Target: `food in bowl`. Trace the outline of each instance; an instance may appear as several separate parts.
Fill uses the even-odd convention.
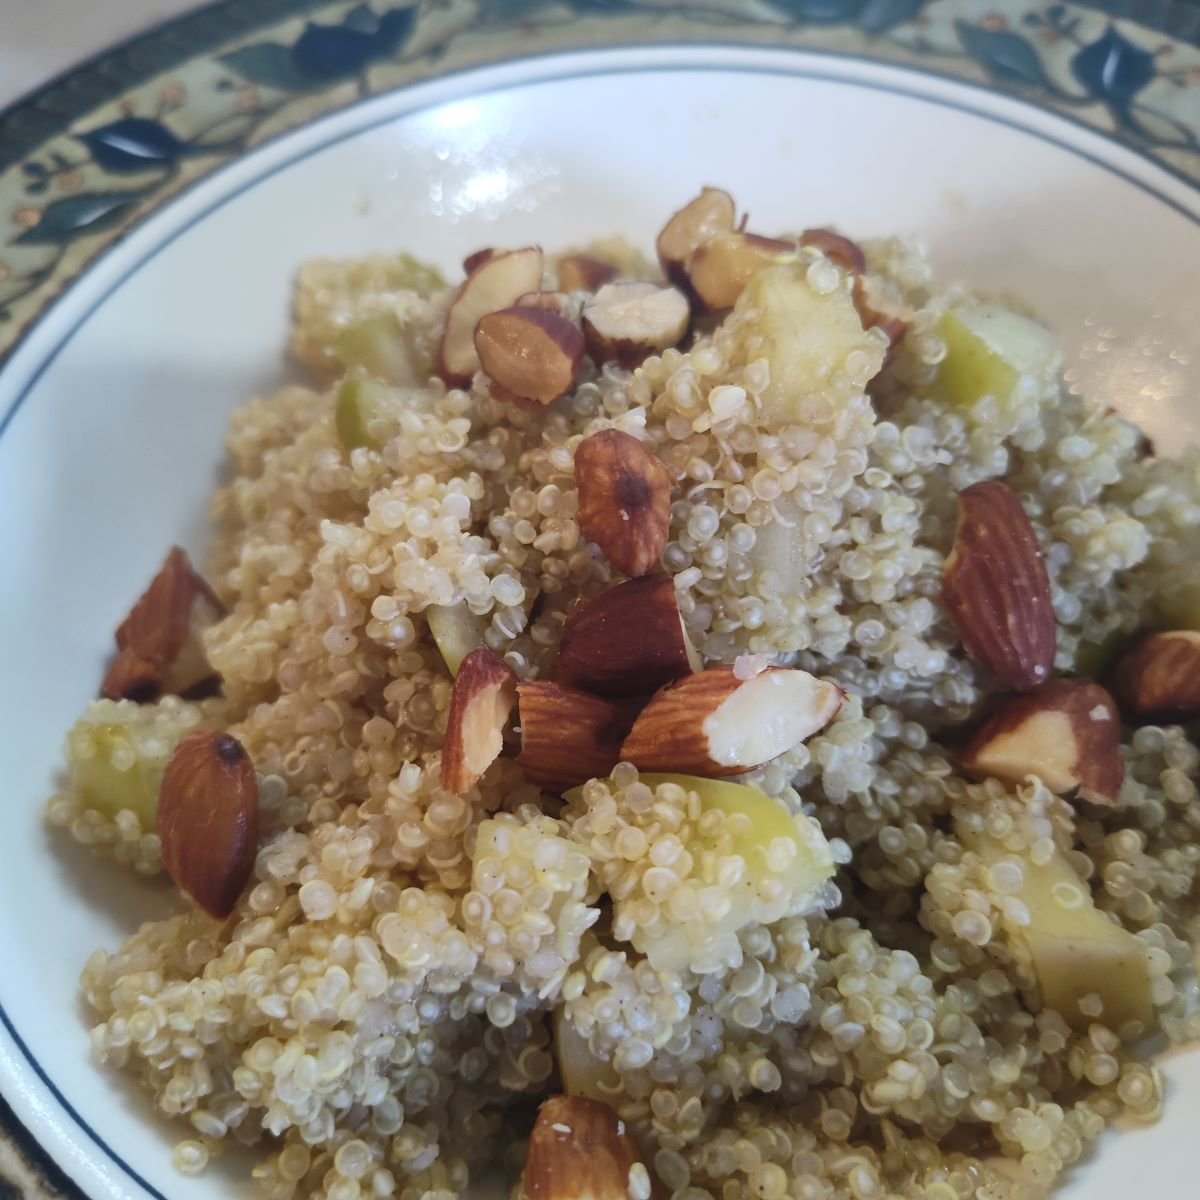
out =
[[[405,254],[304,265],[297,280],[291,350],[313,378],[237,410],[203,571],[176,548],[123,622],[101,692],[68,736],[66,776],[49,818],[118,866],[173,880],[161,917],[90,959],[82,972],[97,1058],[136,1079],[179,1132],[175,1164],[195,1174],[232,1142],[258,1147],[254,1176],[268,1197],[454,1197],[480,1172],[506,1170],[530,1200],[583,1196],[1033,1200],[1112,1122],[1158,1116],[1163,1080],[1144,1052],[1151,1036],[1185,1042],[1199,1035],[1188,937],[1200,857],[1199,753],[1187,726],[1200,712],[1200,458],[1158,458],[1135,426],[1065,388],[1054,336],[1016,305],[936,283],[921,247],[894,238],[856,242],[825,228],[775,238],[745,231],[730,194],[709,187],[668,219],[652,263],[621,241],[549,257],[537,246],[480,249],[455,285]]]

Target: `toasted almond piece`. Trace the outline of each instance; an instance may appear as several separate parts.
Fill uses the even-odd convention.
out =
[[[628,712],[616,704],[555,682],[541,680],[518,684],[518,717],[522,746],[517,760],[532,780],[543,787],[561,789],[607,775],[618,762],[621,744],[630,724]]]
[[[512,393],[547,404],[573,387],[583,355],[584,343],[580,330],[563,315],[543,308],[514,306],[482,316],[476,328],[473,340],[483,369],[493,380]]]
[[[520,295],[537,290],[542,282],[543,254],[540,247],[532,246],[510,251],[496,251],[476,267],[459,288],[448,309],[437,355],[438,374],[449,386],[467,386],[480,364],[474,341],[475,330],[481,318],[489,313],[511,306]]]
[[[611,361],[631,369],[649,357],[677,344],[686,333],[690,317],[690,310],[686,297],[676,288],[641,282],[619,282],[605,285],[584,305],[582,313],[583,330],[589,354],[598,365]]]
[[[662,462],[633,435],[611,428],[584,438],[576,448],[574,465],[578,494],[577,522],[585,536],[596,543],[611,564],[632,578],[650,572],[657,564],[665,548],[669,533],[672,480]]]
[[[197,697],[219,686],[219,677],[208,662],[203,643],[204,631],[224,616],[224,608],[204,579],[195,571],[185,552],[178,545],[171,549],[152,582],[117,629],[115,637],[119,652],[102,681],[101,693],[105,698],[151,701],[166,693]]]
[[[1114,674],[1115,690],[1123,711],[1129,718],[1139,721],[1155,720],[1172,721],[1187,720],[1200,714],[1200,631],[1178,630],[1151,634],[1140,641],[1118,661]]]
[[[518,297],[515,303],[515,307],[540,309],[554,312],[570,320],[578,319],[579,304],[568,293],[561,291],[533,291]]]
[[[441,763],[441,784],[448,791],[459,795],[472,787],[501,752],[505,725],[516,700],[516,676],[508,666],[487,647],[481,646],[468,653],[460,664],[454,682]]]
[[[531,1134],[527,1159],[519,1188],[523,1200],[650,1200],[651,1179],[633,1140],[614,1110],[604,1102],[580,1096],[554,1096],[544,1101]]]
[[[557,274],[559,286],[563,291],[570,292],[576,291],[595,292],[604,285],[617,278],[619,271],[615,265],[585,254],[574,254],[561,257],[557,262]]]
[[[211,916],[222,919],[230,914],[251,875],[257,850],[257,783],[252,762],[240,742],[230,734],[212,730],[196,730],[180,740],[168,760],[159,789],[156,823],[164,866],[174,882]]]
[[[660,232],[656,241],[656,249],[660,264],[667,279],[686,290],[690,286],[685,266],[695,250],[714,236],[735,232],[736,210],[732,196],[723,190],[705,186],[699,195],[673,214]]]
[[[462,262],[464,274],[468,276],[498,253],[497,249],[490,247],[486,247],[473,252],[465,257]]]
[[[1048,789],[1061,795],[1077,788],[1084,799],[1100,804],[1115,805],[1124,777],[1124,764],[1120,750],[1120,719],[1115,702],[1103,687],[1087,679],[1061,679],[1051,681],[1032,692],[1005,700],[974,734],[962,754],[961,765],[972,774],[994,777],[1012,784],[1020,784],[1030,775],[1037,775]]]
[[[820,251],[832,262],[850,273],[860,275],[866,272],[866,260],[862,249],[852,240],[827,228],[813,228],[802,231],[799,241],[801,246],[811,247]]]
[[[526,411],[541,412],[545,407],[540,401],[521,396],[505,388],[494,380],[490,380],[488,384],[489,394],[494,400],[512,405]]]
[[[970,486],[958,494],[959,519],[953,548],[943,567],[942,598],[969,656],[992,672],[1006,688],[1025,692],[1048,681],[1054,662],[1057,632],[1047,572],[1033,526],[1015,494],[1001,481],[989,481]]]
[[[710,668],[667,685],[655,695],[637,717],[621,748],[621,757],[642,769],[719,777],[743,773],[782,754],[826,726],[836,715],[845,699],[842,690],[803,671],[789,668],[769,668],[748,679],[739,678],[731,667]]]
[[[645,696],[674,680],[700,669],[700,661],[683,625],[673,579],[668,574],[659,573],[625,581],[592,600],[575,607],[566,618],[560,645],[556,677],[563,683],[606,697]]]
[[[778,261],[781,255],[795,252],[794,243],[740,232],[716,236],[698,247],[685,265],[692,292],[702,306],[710,312],[732,307],[750,279],[757,271]]]

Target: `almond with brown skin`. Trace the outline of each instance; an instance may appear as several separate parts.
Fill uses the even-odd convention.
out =
[[[141,702],[153,701],[165,693],[194,697],[212,692],[219,684],[219,677],[209,664],[203,644],[204,631],[223,617],[226,612],[210,587],[194,569],[185,552],[178,546],[172,548],[154,579],[119,626],[115,636],[119,652],[102,681],[101,694],[109,699],[131,699]]]
[[[686,333],[691,313],[686,297],[676,288],[641,282],[619,282],[605,285],[582,308],[582,326],[589,354],[599,366],[611,361],[631,370],[649,357],[677,344]]]
[[[1118,661],[1114,674],[1115,691],[1125,714],[1134,721],[1184,721],[1200,715],[1200,632],[1181,630],[1149,634],[1139,642]]]
[[[579,1096],[554,1096],[543,1102],[530,1137],[528,1154],[519,1189],[522,1200],[650,1200],[651,1178],[627,1129],[610,1106],[600,1101]]]
[[[736,209],[732,196],[720,189],[705,186],[699,195],[672,215],[658,235],[656,249],[660,264],[667,279],[676,285],[686,289],[690,286],[686,269],[686,264],[694,252],[711,238],[734,232],[736,221]]]
[[[625,581],[592,600],[576,606],[565,619],[555,676],[563,683],[606,697],[628,697],[651,694],[667,683],[700,669],[700,660],[684,628],[673,579],[668,574],[659,573]]]
[[[464,274],[469,276],[481,266],[495,256],[498,252],[495,248],[485,247],[471,253],[463,259],[462,264]]]
[[[437,369],[440,376],[449,386],[467,387],[480,365],[474,341],[476,327],[483,315],[512,306],[519,296],[540,289],[543,269],[543,254],[540,247],[532,246],[514,250],[494,252],[473,269],[458,290],[448,309],[437,355]]]
[[[521,750],[517,760],[531,780],[544,787],[561,790],[609,774],[618,761],[621,744],[630,724],[630,716],[624,708],[609,701],[555,682],[538,680],[518,684],[518,721],[521,738]]]
[[[707,311],[712,312],[732,307],[750,279],[757,271],[779,260],[780,256],[795,252],[794,243],[747,233],[737,232],[718,236],[699,246],[686,263],[686,270],[692,293]]]
[[[992,672],[1002,685],[1013,691],[1028,691],[1048,681],[1054,662],[1057,632],[1047,572],[1034,529],[1017,496],[1003,482],[991,481],[969,486],[958,495],[959,519],[953,548],[944,565],[942,597],[969,657]]]
[[[866,260],[862,249],[852,240],[827,228],[813,228],[804,230],[800,236],[800,245],[816,249],[823,253],[829,260],[850,273],[862,275],[866,270]]]
[[[164,866],[174,882],[212,916],[222,920],[232,911],[253,870],[257,848],[257,783],[252,762],[239,741],[227,732],[199,730],[182,737],[169,758],[159,790],[156,822]]]
[[[672,479],[660,460],[634,436],[612,428],[583,438],[576,449],[574,465],[578,494],[577,522],[584,535],[597,544],[613,567],[633,578],[648,573],[657,565],[668,542]]]
[[[441,785],[448,791],[461,795],[473,786],[502,751],[504,730],[516,700],[517,678],[511,669],[487,647],[481,646],[471,651],[461,662],[455,677],[441,762]]]
[[[660,689],[639,714],[621,748],[621,758],[645,770],[683,773],[715,778],[743,773],[784,753],[823,728],[837,715],[845,696],[838,686],[793,668],[768,668],[749,678],[743,678],[730,667],[718,667],[690,675]]]
[[[474,342],[481,365],[489,377],[508,391],[546,405],[573,387],[583,358],[584,342],[580,329],[564,316],[545,308],[514,306],[483,315],[475,329]]]
[[[972,775],[990,776],[1018,786],[1030,775],[1037,775],[1051,792],[1062,794],[1078,789],[1082,798],[1098,804],[1115,805],[1124,777],[1124,764],[1120,750],[1120,719],[1115,702],[1103,687],[1087,679],[1056,679],[1029,693],[1004,700],[974,734],[962,754],[961,766]]]
[[[561,257],[557,262],[557,275],[559,287],[566,292],[582,291],[595,293],[601,287],[617,278],[619,271],[615,265],[585,254],[574,254]]]

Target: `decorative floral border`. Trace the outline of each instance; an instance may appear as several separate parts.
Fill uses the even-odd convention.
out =
[[[121,232],[197,178],[282,131],[361,99],[452,70],[532,53],[616,44],[705,40],[822,49],[908,64],[1005,90],[1070,116],[1132,146],[1189,181],[1200,182],[1200,4],[1195,0],[1110,0],[1106,3],[1040,3],[1030,0],[547,0],[224,0],[94,60],[0,115],[0,363],[52,299]]]
[[[1084,123],[1146,155],[1189,182],[1200,184],[1200,0],[808,0],[302,0],[221,0],[96,57],[0,114],[0,367],[25,332],[83,269],[126,230],[189,184],[257,144],[353,102],[453,70],[536,53],[620,44],[712,41],[824,50],[910,65],[1008,92]],[[0,1098],[0,1200],[82,1194],[37,1147]]]

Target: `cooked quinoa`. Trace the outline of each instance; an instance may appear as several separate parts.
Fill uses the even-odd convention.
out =
[[[1179,628],[1187,594],[1200,595],[1200,454],[1153,458],[1135,426],[1065,390],[1055,357],[967,403],[945,393],[945,314],[977,298],[935,282],[920,246],[893,239],[864,243],[870,283],[909,323],[898,347],[873,328],[780,420],[762,314],[750,297],[632,370],[585,361],[575,390],[538,412],[495,398],[482,371],[468,388],[446,388],[433,362],[454,289],[406,255],[305,265],[298,277],[291,345],[314,382],[250,401],[230,420],[229,482],[216,493],[205,575],[228,611],[203,637],[222,695],[206,700],[94,701],[67,738],[68,773],[48,815],[80,841],[145,874],[162,869],[153,802],[174,743],[199,726],[228,730],[247,750],[258,772],[260,847],[252,880],[224,922],[191,905],[92,955],[82,972],[96,1058],[133,1076],[179,1133],[175,1166],[196,1174],[232,1140],[259,1149],[254,1175],[266,1197],[450,1199],[497,1166],[516,1176],[539,1099],[563,1088],[558,1061],[567,1038],[592,1062],[593,1081],[630,1129],[663,1193],[681,1200],[1037,1200],[1114,1119],[1155,1120],[1163,1102],[1162,1076],[1092,994],[1071,1014],[1043,1006],[1024,934],[1032,918],[1020,892],[1036,863],[1069,862],[1099,907],[1143,944],[1156,1023],[1172,1042],[1200,1037],[1189,940],[1200,860],[1200,751],[1180,725],[1123,727],[1124,785],[1110,808],[1053,795],[1036,776],[1016,787],[960,774],[957,749],[999,687],[967,654],[940,597],[961,489],[1001,477],[1018,496],[1042,545],[1058,627],[1057,671],[1093,675],[1158,611]],[[738,780],[782,801],[797,832],[826,843],[833,879],[810,889],[790,885],[788,840],[759,859],[744,849],[737,817],[701,813],[695,794],[673,781],[646,783],[628,762],[560,798],[542,790],[505,754],[462,796],[440,787],[439,765],[454,681],[429,630],[429,609],[459,606],[520,680],[551,677],[566,613],[614,584],[614,570],[579,530],[574,452],[583,437],[613,427],[644,441],[673,478],[669,539],[663,554],[691,640],[706,663],[791,665],[840,684],[848,698],[829,727]],[[413,379],[390,387],[369,444],[348,448],[337,424],[347,332],[382,317],[403,348]],[[817,250],[801,250],[792,265],[814,302],[850,293],[847,273]],[[636,279],[655,275],[635,251],[610,241],[593,250]],[[688,951],[653,965],[645,948],[678,926],[689,929]],[[734,929],[725,892],[748,877],[758,890]],[[687,850],[701,834],[722,848],[720,877]]]

